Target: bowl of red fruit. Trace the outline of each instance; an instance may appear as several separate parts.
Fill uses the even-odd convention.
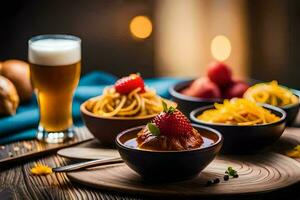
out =
[[[214,62],[208,66],[207,72],[207,76],[187,81],[180,82],[171,87],[170,87],[169,91],[171,95],[173,100],[178,104],[178,109],[180,109],[184,114],[189,115],[190,112],[195,109],[204,106],[211,105],[216,102],[221,103],[225,99],[229,99],[237,97],[242,97],[245,92],[250,86],[244,81],[233,78],[232,73],[230,67],[223,63],[219,62]]]
[[[140,126],[125,130],[118,135],[116,139],[117,148],[122,158],[129,167],[140,175],[146,180],[158,182],[165,181],[177,181],[189,179],[197,176],[215,157],[220,150],[223,142],[222,136],[218,131],[204,126],[192,124],[184,114],[178,110],[172,107],[167,107],[165,103],[164,110],[146,125]]]

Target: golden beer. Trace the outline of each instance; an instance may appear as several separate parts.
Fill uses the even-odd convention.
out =
[[[30,73],[32,83],[36,94],[39,107],[40,119],[37,135],[38,139],[51,143],[56,143],[61,142],[73,136],[72,101],[75,90],[79,81],[81,68],[81,52],[80,39],[74,36],[62,35],[43,35],[32,38],[29,42],[29,51]]]
[[[78,83],[80,75],[80,62],[78,62],[70,65],[60,66],[46,66],[31,64],[30,67],[31,79],[37,94],[38,101],[40,112],[40,124],[46,131],[51,132],[66,130],[73,125],[72,116],[72,100],[74,91]]]

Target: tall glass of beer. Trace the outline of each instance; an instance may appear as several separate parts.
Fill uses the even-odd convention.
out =
[[[81,40],[77,37],[69,35],[39,35],[30,39],[28,43],[28,56],[30,64],[30,76],[37,98],[39,107],[40,119],[37,134],[37,138],[48,143],[60,143],[66,141],[74,136],[72,113],[72,99],[80,77],[81,63]]]

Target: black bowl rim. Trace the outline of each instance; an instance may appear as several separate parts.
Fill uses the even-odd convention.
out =
[[[212,133],[218,136],[218,140],[213,144],[207,147],[201,148],[197,148],[193,149],[176,151],[176,150],[169,151],[165,151],[149,150],[145,149],[131,148],[127,146],[126,146],[120,142],[120,137],[128,133],[129,132],[136,130],[141,129],[145,127],[145,125],[133,127],[134,128],[127,129],[118,134],[116,138],[115,137],[115,142],[117,145],[119,147],[126,150],[139,152],[152,153],[166,154],[171,153],[180,153],[195,152],[199,151],[200,152],[204,152],[210,149],[212,149],[219,145],[223,143],[223,136],[218,130],[205,126],[197,124],[192,124],[192,126],[198,128],[203,129]]]
[[[180,84],[186,84],[195,80],[197,79],[189,79],[191,80],[187,80],[179,82],[173,85],[169,88],[169,92],[171,95],[172,96],[182,100],[196,102],[212,102],[210,103],[217,102],[223,102],[224,99],[222,98],[205,98],[193,97],[181,94],[179,91],[175,90],[175,86],[176,87]]]
[[[282,116],[281,116],[280,120],[271,123],[254,125],[233,125],[229,124],[213,123],[205,122],[198,119],[197,119],[195,115],[201,111],[203,112],[206,110],[214,108],[214,105],[210,105],[201,107],[194,110],[190,112],[190,118],[193,122],[198,123],[202,125],[206,125],[220,127],[247,127],[245,128],[254,127],[262,127],[280,124],[285,121],[286,117],[287,116],[285,111],[282,108],[274,106],[267,104],[259,104],[266,108],[270,110],[273,110],[277,112],[281,113]]]
[[[298,98],[298,102],[297,103],[289,104],[288,105],[279,107],[279,108],[284,109],[291,109],[295,107],[299,107],[300,105],[300,99],[298,94],[294,91],[292,90],[294,89],[290,90],[294,93],[292,94],[294,95]]]

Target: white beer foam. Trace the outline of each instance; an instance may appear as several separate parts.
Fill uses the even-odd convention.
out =
[[[81,49],[80,42],[74,40],[62,39],[40,39],[42,40],[33,41],[33,42],[29,44],[29,50],[28,54],[29,58],[29,62],[35,64],[51,66],[56,66],[73,64],[81,60]]]

